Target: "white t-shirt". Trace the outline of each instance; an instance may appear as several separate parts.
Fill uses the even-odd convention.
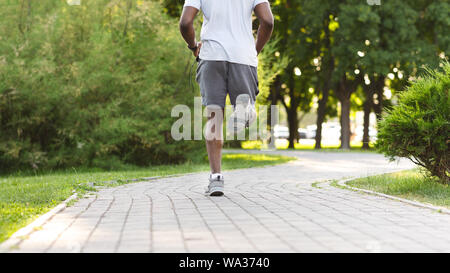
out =
[[[265,2],[269,0],[185,0],[184,6],[190,6],[202,11],[204,19],[201,34],[202,47],[200,51],[200,58],[204,60],[225,61],[253,66],[257,68],[258,62],[255,41],[252,31],[252,13],[256,5]]]

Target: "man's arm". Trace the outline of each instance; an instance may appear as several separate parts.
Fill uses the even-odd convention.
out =
[[[255,14],[259,20],[260,25],[259,26],[257,34],[256,48],[258,55],[262,50],[264,46],[269,40],[272,34],[274,25],[274,19],[269,4],[265,2],[257,5],[254,10]]]
[[[201,46],[201,43],[197,43],[195,37],[195,32],[193,24],[196,15],[197,15],[198,11],[195,7],[186,6],[183,10],[180,21],[179,25],[181,34],[188,45],[188,47],[192,50],[195,57],[197,57],[199,54]]]

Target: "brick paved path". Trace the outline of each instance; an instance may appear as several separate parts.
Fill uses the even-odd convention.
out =
[[[225,172],[226,193],[224,197],[207,197],[203,195],[207,174],[202,173],[138,183],[112,188],[101,189],[95,197],[83,199],[62,211],[23,241],[15,251],[36,252],[379,252],[450,252],[450,215],[440,213],[384,198],[332,187],[326,180],[362,176],[410,168],[411,164],[405,161],[398,163],[388,163],[381,155],[365,153],[276,152],[296,156],[300,159],[287,164],[262,168],[245,169]]]

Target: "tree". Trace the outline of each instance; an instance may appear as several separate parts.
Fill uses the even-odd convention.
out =
[[[83,1],[81,6],[68,6],[65,2],[45,0],[36,5],[31,4],[32,11],[20,13],[22,1],[0,11],[0,96],[0,172],[29,168],[39,169],[62,168],[77,166],[92,166],[112,169],[126,164],[145,165],[182,162],[188,159],[190,152],[201,151],[202,143],[191,141],[174,142],[170,134],[173,119],[170,114],[170,109],[177,104],[192,105],[194,94],[190,91],[188,69],[193,60],[178,33],[177,21],[162,13],[160,5],[153,1],[111,1],[107,0]],[[24,19],[21,14],[30,14],[31,19]]]
[[[406,83],[405,79],[417,72],[417,67],[425,63],[432,63],[438,61],[429,43],[424,41],[420,34],[418,27],[422,25],[420,13],[423,12],[423,5],[418,11],[416,5],[410,1],[386,1],[381,5],[370,6],[355,0],[349,0],[339,6],[339,27],[336,32],[337,42],[334,51],[339,63],[339,70],[348,74],[349,76],[359,78],[359,82],[365,93],[363,108],[365,114],[364,123],[363,147],[368,149],[369,137],[369,116],[372,109],[380,120],[383,109],[391,104],[384,94],[387,87],[391,94],[396,90],[401,90]],[[343,138],[347,138],[343,130]],[[347,97],[340,97],[341,101]],[[347,130],[346,125],[341,128]]]
[[[449,136],[450,128],[450,99],[449,95],[450,83],[450,64],[446,61],[443,65],[443,71],[428,69],[426,74],[416,81],[411,84],[399,97],[399,103],[391,109],[380,123],[379,141],[377,143],[377,148],[392,160],[396,157],[403,157],[408,158],[414,163],[427,169],[430,174],[439,178],[441,183],[450,184],[450,140]]]
[[[274,92],[270,89],[275,86],[279,89],[279,76],[286,68],[289,62],[290,62],[287,56],[280,57],[277,49],[279,45],[279,40],[275,38],[265,45],[264,50],[258,55],[258,68],[259,88],[260,92],[257,98],[257,103],[264,105],[268,104],[271,105],[277,105],[279,99],[278,92]],[[274,128],[271,123],[272,117],[272,112],[268,110],[268,129],[270,132],[270,137],[272,138],[274,134]],[[274,141],[269,141],[270,144],[274,144]]]
[[[294,144],[298,141],[298,125],[299,121],[298,112],[300,109],[307,113],[310,109],[313,95],[309,92],[316,68],[313,64],[313,52],[315,48],[305,27],[307,24],[307,17],[303,16],[306,12],[302,7],[303,2],[299,0],[287,0],[280,1],[273,5],[273,9],[275,16],[275,28],[274,32],[280,40],[278,49],[280,56],[287,56],[290,62],[286,70],[277,77],[272,86],[271,90],[272,104],[276,101],[280,101],[285,109],[288,117],[289,133],[289,148],[294,148]]]
[[[309,38],[313,43],[313,56],[318,56],[312,60],[317,69],[315,80],[315,91],[318,98],[317,120],[316,123],[317,126],[315,138],[315,149],[321,149],[322,125],[325,120],[327,112],[327,106],[333,83],[333,75],[335,68],[335,57],[333,56],[332,49],[334,41],[334,33],[338,25],[337,21],[335,20],[339,1],[303,1],[302,6],[304,10],[305,25],[305,29],[308,29]]]
[[[152,0],[155,1],[159,1],[163,7],[164,12],[173,17],[178,18],[180,17],[183,6],[184,1],[176,0]]]

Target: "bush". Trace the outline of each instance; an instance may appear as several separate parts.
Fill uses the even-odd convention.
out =
[[[194,61],[178,33],[177,21],[164,15],[158,3],[153,1],[111,1],[107,0],[83,1],[81,6],[68,6],[65,1],[42,0],[38,3],[30,2],[30,6],[21,4],[17,1],[3,7],[0,11],[0,172],[29,168],[39,169],[83,166],[109,168],[125,164],[146,165],[183,162],[191,151],[198,150],[200,143],[192,141],[175,142],[170,135],[171,127],[175,119],[170,116],[172,107],[178,104],[192,105],[195,94],[189,87],[189,66]]]
[[[445,184],[450,184],[449,170],[450,158],[450,100],[449,96],[450,82],[450,65],[448,62],[444,64],[443,72],[427,70],[427,75],[419,79],[415,82],[405,91],[400,94],[398,105],[393,107],[379,124],[379,132],[376,147],[392,160],[396,157],[403,157],[408,158],[417,164],[427,169],[431,175],[439,177],[441,182]]]

